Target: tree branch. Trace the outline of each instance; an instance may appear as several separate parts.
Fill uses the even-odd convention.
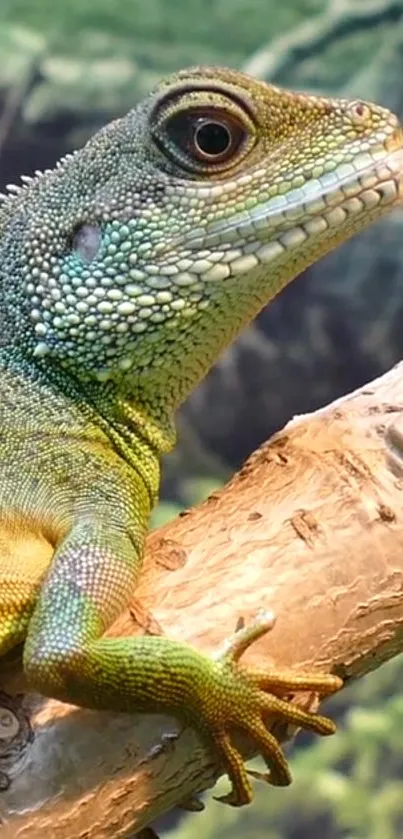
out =
[[[280,666],[338,672],[348,680],[361,676],[403,650],[403,363],[375,382],[311,415],[294,419],[284,430],[256,452],[225,489],[149,537],[145,568],[131,612],[123,615],[113,629],[113,635],[163,628],[171,637],[187,641],[208,653],[234,630],[240,615],[247,621],[261,608],[272,608],[279,617],[272,633],[254,645],[244,658],[256,664],[271,660]],[[100,839],[128,837],[174,805],[211,786],[219,773],[212,754],[193,731],[166,717],[91,712],[24,694],[19,661],[14,657],[2,661],[0,733],[0,811],[3,839],[38,839],[44,835],[57,839]],[[298,699],[313,708],[315,697]]]

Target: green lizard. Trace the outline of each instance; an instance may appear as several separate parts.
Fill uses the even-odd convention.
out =
[[[336,676],[250,670],[238,663],[244,649],[271,626],[266,616],[237,633],[222,653],[211,658],[166,637],[105,638],[103,634],[129,600],[139,575],[150,512],[157,499],[161,455],[174,446],[174,412],[221,352],[261,308],[302,269],[393,206],[399,198],[403,139],[397,119],[386,110],[369,104],[312,97],[282,90],[228,69],[195,68],[163,81],[138,108],[101,130],[81,150],[61,160],[57,167],[14,187],[0,204],[0,400],[0,655],[24,641],[24,669],[30,685],[42,693],[93,708],[165,710],[191,720],[211,741],[233,786],[225,801],[237,806],[250,800],[252,792],[245,766],[230,737],[234,727],[248,732],[271,769],[269,780],[277,785],[290,783],[289,770],[279,744],[263,723],[267,714],[327,735],[335,729],[329,719],[305,712],[283,698],[303,688],[330,694],[342,684]]]

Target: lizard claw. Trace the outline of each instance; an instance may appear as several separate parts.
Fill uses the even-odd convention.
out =
[[[342,687],[342,681],[334,675],[301,674],[273,669],[247,669],[238,664],[240,657],[250,644],[263,635],[274,625],[274,615],[270,612],[259,615],[252,624],[241,628],[227,640],[214,657],[214,662],[218,670],[215,695],[214,686],[203,703],[202,714],[207,724],[217,752],[233,786],[229,793],[216,799],[232,806],[241,806],[252,801],[252,788],[248,775],[278,786],[285,786],[291,783],[291,776],[286,758],[278,741],[266,726],[266,719],[270,717],[283,723],[311,730],[322,735],[334,734],[335,726],[330,719],[304,710],[281,697],[300,691],[313,691],[321,697],[330,694]],[[246,770],[242,756],[232,743],[228,730],[233,728],[240,729],[255,743],[268,768],[268,773],[258,773]]]

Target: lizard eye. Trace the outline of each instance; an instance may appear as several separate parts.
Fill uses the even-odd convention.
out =
[[[247,107],[243,108],[243,103],[217,90],[187,90],[181,95],[166,95],[158,104],[151,116],[151,130],[153,139],[160,150],[169,158],[180,165],[185,170],[201,175],[217,174],[223,172],[236,165],[253,147],[257,141],[256,128],[253,117]]]
[[[197,111],[174,115],[166,122],[166,132],[171,142],[191,160],[214,164],[226,162],[233,158],[244,140],[246,133],[244,127],[234,116],[217,113],[203,113]]]
[[[73,234],[71,242],[71,249],[80,256],[84,262],[91,262],[98,252],[101,244],[101,233],[100,228],[95,225],[87,224],[82,224],[77,227]]]
[[[230,129],[225,123],[217,120],[207,119],[200,118],[199,125],[195,126],[194,135],[195,152],[199,154],[202,159],[207,158],[221,159],[223,155],[227,154],[230,149],[234,139]]]

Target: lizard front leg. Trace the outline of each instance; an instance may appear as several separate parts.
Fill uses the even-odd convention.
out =
[[[231,733],[234,728],[243,729],[254,740],[270,769],[269,782],[281,785],[291,782],[288,766],[278,742],[265,726],[265,715],[305,727],[322,734],[334,732],[334,725],[324,717],[305,712],[281,698],[281,694],[295,690],[315,690],[322,694],[331,693],[340,686],[340,680],[331,676],[303,676],[245,669],[240,665],[239,658],[247,646],[271,627],[272,619],[260,618],[254,625],[237,633],[218,655],[210,659],[189,646],[164,637],[104,638],[103,633],[130,599],[139,569],[141,527],[131,532],[104,519],[87,516],[76,521],[57,549],[30,623],[24,654],[24,667],[30,683],[43,693],[87,707],[132,712],[139,710],[170,712],[193,723],[202,734],[209,736],[232,782],[232,791],[225,799],[229,804],[240,805],[251,800],[252,791],[243,760],[231,741]]]

